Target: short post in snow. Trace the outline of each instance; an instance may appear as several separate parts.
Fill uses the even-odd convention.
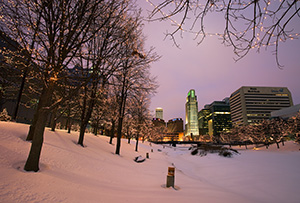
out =
[[[175,184],[174,186],[175,178],[175,167],[168,167],[168,173],[167,178],[166,187],[173,187],[174,189]]]
[[[149,159],[149,153],[147,152],[146,154],[146,158]]]

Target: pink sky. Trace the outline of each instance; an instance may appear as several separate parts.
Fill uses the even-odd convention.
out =
[[[300,74],[300,40],[291,40],[280,44],[280,63],[284,65],[283,69],[279,69],[276,64],[275,56],[273,54],[273,47],[269,47],[266,51],[263,48],[259,54],[254,48],[244,59],[237,62],[234,61],[234,55],[231,47],[225,47],[216,36],[207,37],[201,45],[197,46],[197,43],[190,34],[186,33],[181,39],[178,34],[177,39],[181,49],[176,48],[170,39],[164,39],[166,30],[171,31],[174,29],[169,22],[145,22],[144,33],[147,38],[147,47],[152,46],[156,48],[156,52],[163,57],[157,62],[152,64],[152,74],[156,76],[160,87],[158,88],[157,93],[151,100],[151,109],[154,113],[156,107],[161,107],[164,111],[164,120],[180,117],[185,119],[185,103],[187,94],[190,89],[195,89],[198,100],[198,107],[200,111],[205,104],[209,104],[214,101],[218,101],[230,96],[230,94],[242,86],[271,86],[286,87],[291,91],[294,104],[300,104],[300,82],[299,78]],[[213,19],[208,26],[213,32],[220,27],[220,21],[217,21],[219,25],[215,26]],[[138,2],[144,10],[153,8],[146,2]],[[295,27],[300,28],[300,22],[297,22]]]

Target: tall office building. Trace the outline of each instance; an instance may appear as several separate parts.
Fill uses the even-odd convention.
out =
[[[158,107],[159,108],[156,108],[155,112],[156,110],[156,118],[162,119],[163,121],[163,109]]]
[[[210,137],[218,140],[219,138],[220,133],[221,133],[228,130],[232,127],[231,120],[230,107],[229,102],[229,98],[226,98],[221,101],[215,101],[208,105],[205,105],[205,108],[200,111],[199,110],[199,114],[198,118],[199,122],[200,135],[209,135]]]
[[[271,112],[277,110],[284,108],[289,107],[293,105],[292,98],[290,91],[285,87],[255,87],[243,86],[231,94],[230,99],[230,106],[232,122],[233,125],[243,125],[255,123],[259,122],[262,120],[267,119],[271,117]]]
[[[208,122],[210,119],[211,113],[209,109],[209,106],[207,105],[205,105],[203,109],[201,109],[198,113],[198,118],[199,130],[199,134],[202,135],[208,135],[209,130],[208,127]]]
[[[193,89],[189,91],[188,94],[186,101],[186,119],[185,132],[185,136],[191,136],[191,135],[195,136],[199,136],[198,116],[198,106],[197,97],[195,94],[195,90]]]

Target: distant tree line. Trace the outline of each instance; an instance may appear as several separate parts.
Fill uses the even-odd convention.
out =
[[[251,143],[258,144],[264,144],[268,149],[268,145],[276,143],[278,148],[281,141],[284,146],[284,141],[287,140],[293,139],[299,142],[300,126],[300,111],[297,115],[285,120],[281,118],[277,118],[265,120],[259,123],[251,125],[235,126],[229,131],[225,132],[220,135],[220,141],[225,143],[232,144],[253,144]]]

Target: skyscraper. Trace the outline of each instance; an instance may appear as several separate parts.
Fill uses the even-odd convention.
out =
[[[191,136],[191,135],[195,136],[199,136],[198,116],[198,107],[197,96],[195,95],[195,91],[196,90],[192,89],[188,92],[188,95],[186,101],[186,119],[185,132],[185,136]]]
[[[162,119],[163,121],[163,109],[159,107],[157,108],[156,109],[156,118]]]

